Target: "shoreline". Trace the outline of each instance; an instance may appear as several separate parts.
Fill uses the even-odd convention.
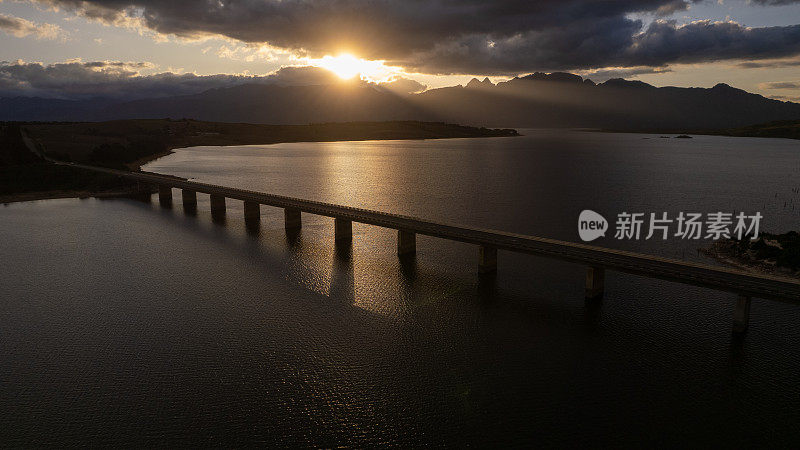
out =
[[[33,192],[10,194],[0,196],[0,204],[7,205],[17,203],[64,199],[81,199],[96,198],[100,199],[111,198],[125,198],[137,194],[132,190],[117,190],[101,191],[79,190],[52,190],[54,191]]]
[[[517,137],[520,133],[511,129],[493,129],[470,127],[452,124],[416,122],[404,122],[361,122],[282,127],[290,129],[306,127],[342,127],[346,129],[341,136],[323,135],[309,137],[294,135],[256,137],[245,134],[230,134],[224,137],[220,134],[196,135],[174,140],[167,144],[167,150],[144,156],[122,165],[130,171],[141,171],[142,166],[171,154],[177,149],[201,146],[271,145],[286,143],[298,143],[404,140],[413,141],[433,139],[471,138],[482,137]],[[0,204],[6,204],[35,201],[70,198],[101,198],[129,196],[134,193],[129,190],[110,189],[106,190],[65,189],[43,191],[23,192],[0,195]],[[347,127],[366,125],[381,127],[409,123],[423,126],[409,131],[393,130],[381,135],[367,129],[361,137],[348,133]],[[25,144],[31,152],[47,160],[49,151],[42,153],[40,149],[41,143],[33,138],[25,131],[23,137]],[[477,131],[478,134],[467,136],[452,131],[461,131],[466,130],[470,132]],[[425,130],[424,126],[433,126],[443,128],[435,131]],[[241,125],[257,127],[260,125],[242,124],[221,124],[225,125]],[[268,129],[273,126],[265,125]],[[203,125],[216,125],[212,123]]]
[[[620,133],[659,134],[681,134],[686,135],[709,136],[742,137],[779,139],[800,140],[800,120],[784,120],[782,121],[775,121],[733,128],[707,129],[660,129],[656,128],[648,129],[630,130],[602,129],[601,132]]]
[[[133,171],[140,171],[142,166],[148,163],[169,155],[174,153],[174,150],[178,148],[184,148],[182,147],[174,147],[163,152],[140,158],[132,162],[124,165],[130,170]]]
[[[755,274],[786,278],[794,280],[800,279],[800,271],[792,271],[788,269],[781,268],[774,264],[762,260],[745,258],[734,255],[726,246],[726,242],[714,242],[710,246],[700,249],[701,253],[725,265],[747,272]]]

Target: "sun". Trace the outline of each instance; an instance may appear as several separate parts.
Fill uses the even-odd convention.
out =
[[[358,58],[351,54],[347,53],[343,53],[336,56],[327,55],[322,58],[310,61],[312,65],[326,69],[332,72],[344,80],[348,80],[358,76],[371,81],[382,81],[390,76],[395,70],[391,67],[385,66],[383,61],[371,61]]]

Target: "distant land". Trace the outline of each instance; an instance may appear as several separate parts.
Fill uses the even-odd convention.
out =
[[[720,83],[712,88],[655,87],[642,82],[614,79],[599,84],[570,73],[536,73],[496,84],[474,79],[466,85],[434,89],[414,94],[400,94],[370,83],[356,82],[337,84],[297,86],[254,84],[209,90],[198,94],[127,101],[98,98],[83,100],[68,100],[22,97],[0,99],[0,121],[101,121],[122,119],[169,118],[188,118],[207,121],[276,124],[280,125],[331,122],[416,120],[502,127],[581,128],[626,130],[711,130],[730,129],[779,120],[800,120],[800,104],[774,100]]]
[[[173,148],[208,145],[239,145],[305,141],[310,142],[356,140],[419,139],[494,137],[518,136],[517,130],[480,128],[452,124],[414,121],[330,123],[303,125],[263,125],[239,123],[217,123],[192,120],[149,119],[100,122],[0,122],[0,203],[46,198],[83,196],[124,192],[131,187],[118,179],[50,163],[45,157],[125,169],[136,170],[146,162],[168,153]]]
[[[668,129],[659,128],[653,129],[628,130],[624,129],[606,129],[600,130],[606,132],[632,132],[649,134],[670,135],[680,134],[680,136],[659,136],[662,137],[674,137],[679,138],[684,137],[688,138],[688,135],[711,135],[720,136],[743,137],[779,138],[792,139],[800,139],[800,120],[781,120],[733,128],[709,129],[686,128]]]
[[[747,137],[760,137],[777,138],[800,139],[800,120],[786,120],[784,121],[777,121],[736,128],[731,129],[713,130],[694,130],[691,134],[702,134]]]

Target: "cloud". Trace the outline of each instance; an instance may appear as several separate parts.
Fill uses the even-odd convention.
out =
[[[758,4],[770,6],[789,5],[791,4],[800,3],[800,0],[752,0],[753,2]]]
[[[312,3],[305,0],[219,0],[198,2],[194,0],[37,0],[41,3],[108,24],[143,27],[156,33],[190,39],[219,36],[257,45],[264,44],[292,53],[298,57],[318,58],[327,54],[348,52],[365,59],[380,60],[418,72],[434,74],[471,74],[504,75],[537,71],[592,69],[613,66],[661,66],[675,62],[697,62],[732,59],[759,59],[793,56],[800,53],[800,26],[749,28],[736,23],[703,21],[682,25],[673,21],[657,20],[646,26],[635,17],[647,14],[664,17],[686,9],[701,0],[542,0],[538,1],[518,0],[320,0]],[[787,0],[754,0],[764,6],[788,4]]]
[[[415,80],[397,76],[393,80],[380,84],[381,87],[388,90],[401,95],[417,93],[421,92],[427,89],[428,86]]]
[[[623,60],[636,61],[643,65],[662,65],[666,63],[685,62],[700,62],[747,58],[776,58],[797,55],[800,51],[800,25],[756,28],[749,28],[732,21],[720,22],[702,20],[679,26],[673,21],[657,21],[650,25],[646,32],[636,37],[633,44],[622,56]]]
[[[800,89],[800,82],[768,82],[759,84],[758,88],[764,90],[787,89]]]
[[[251,62],[258,60],[267,61],[274,61],[277,57],[277,52],[265,45],[255,45],[251,44],[247,45],[232,45],[230,46],[222,44],[216,51],[216,55],[221,58]],[[204,54],[208,51],[204,49]]]
[[[800,59],[781,59],[777,60],[753,61],[746,61],[736,64],[736,67],[743,68],[784,68],[791,67],[800,66]]]
[[[690,8],[689,2],[682,0],[674,0],[666,3],[656,9],[655,14],[659,16],[668,16],[680,11],[684,11]]]
[[[603,82],[610,79],[621,78],[631,78],[638,75],[667,73],[672,72],[672,69],[665,67],[648,67],[640,66],[638,67],[621,67],[605,68],[588,71],[584,71],[580,73],[584,78],[588,78],[596,82]]]
[[[37,24],[28,20],[14,16],[4,14],[0,14],[0,31],[12,36],[20,38],[29,36],[33,36],[38,39],[44,39],[53,40],[65,37],[65,32],[57,25],[45,23],[41,24]]]
[[[155,69],[151,63],[143,62],[99,61],[86,62],[75,60],[61,63],[46,65],[21,61],[12,63],[0,62],[0,97],[32,96],[68,99],[81,99],[100,97],[126,100],[192,94],[215,88],[229,87],[249,83],[292,85],[309,85],[332,84],[338,82],[338,78],[328,70],[312,67],[285,67],[271,74],[263,76],[223,74],[211,75],[198,75],[191,73],[176,73],[172,71],[143,75],[141,71]]]
[[[768,98],[776,99],[774,100],[788,101],[798,103],[800,103],[800,96],[771,96]]]

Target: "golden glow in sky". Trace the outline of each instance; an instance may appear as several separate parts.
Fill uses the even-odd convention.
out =
[[[344,80],[348,80],[358,76],[367,80],[375,82],[382,82],[386,81],[399,72],[400,68],[386,66],[383,61],[371,61],[358,58],[351,54],[343,53],[336,56],[327,55],[319,59],[311,59],[308,61],[310,65],[323,68],[331,71]]]

